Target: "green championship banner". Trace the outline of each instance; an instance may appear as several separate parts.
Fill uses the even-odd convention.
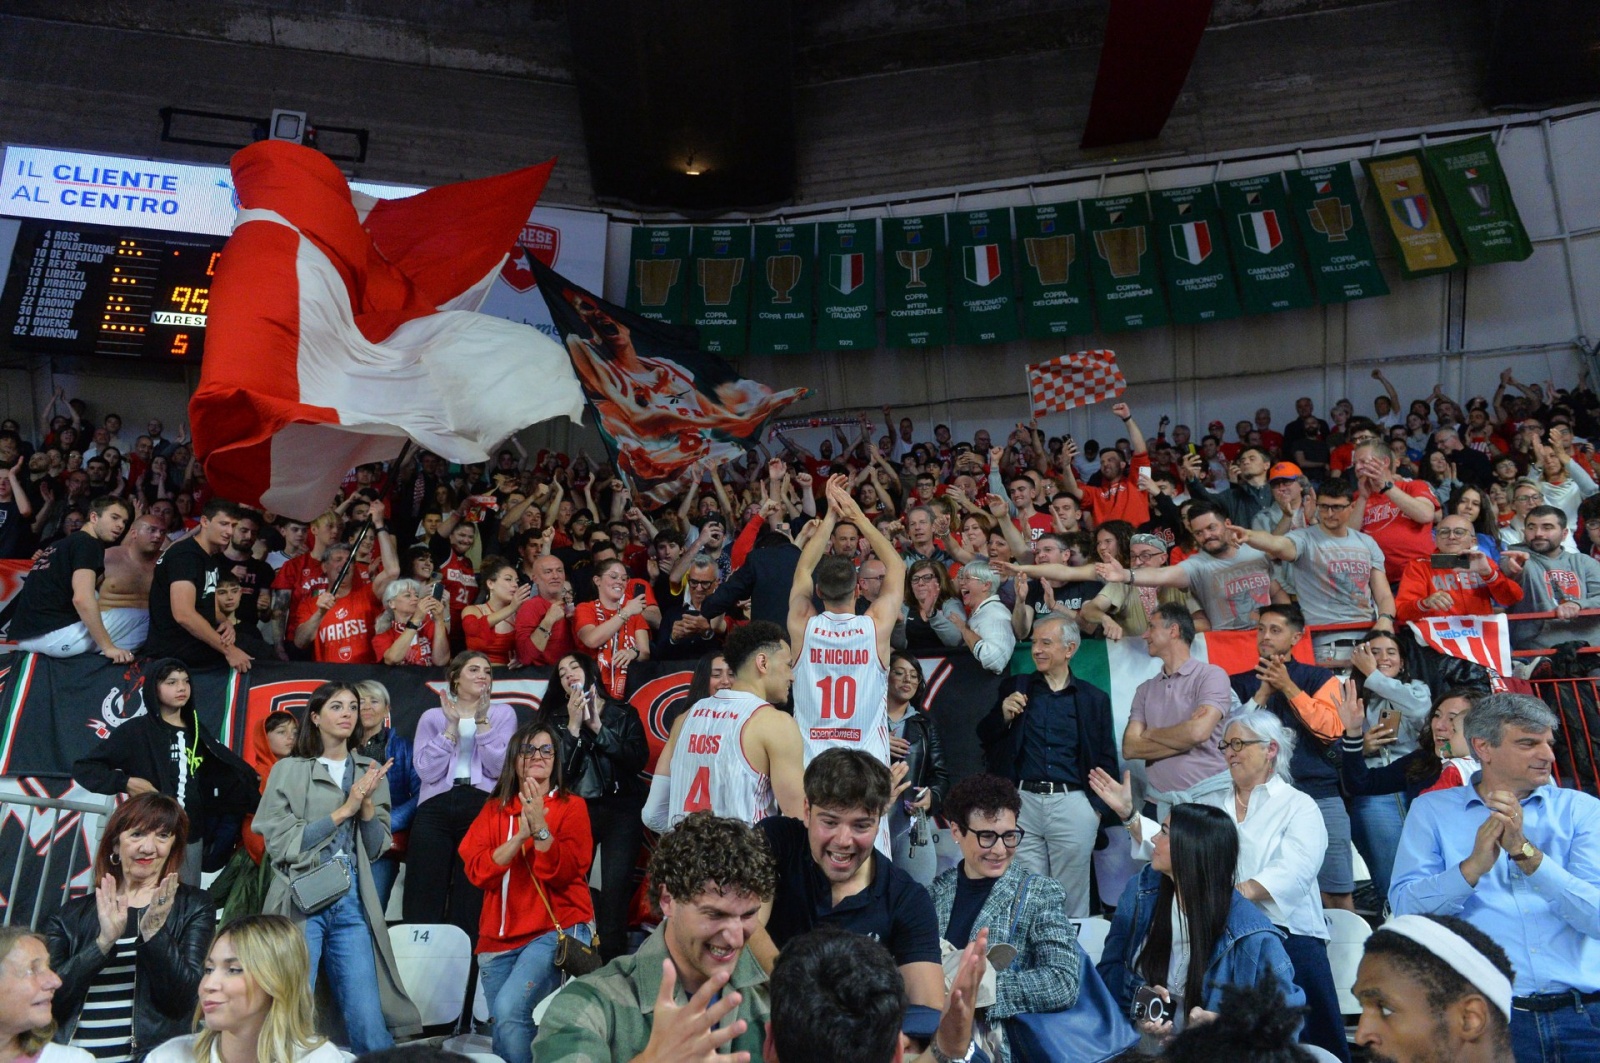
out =
[[[947,214],[951,256],[959,266],[951,274],[951,301],[954,320],[953,334],[955,343],[966,344],[1005,342],[1017,339],[1019,334],[1014,295],[1013,264],[1009,210],[999,209]]]
[[[681,226],[665,228],[638,226],[633,229],[631,261],[626,308],[644,317],[675,324],[684,322],[690,251],[690,228]]]
[[[1404,277],[1413,278],[1457,268],[1465,264],[1462,256],[1440,214],[1439,200],[1427,178],[1420,153],[1413,151],[1363,160],[1363,165],[1396,244],[1398,262]]]
[[[1013,208],[1013,216],[1023,253],[1020,271],[1022,280],[1023,331],[1030,338],[1088,334],[1094,328],[1085,243],[1076,202]]]
[[[816,300],[817,317],[815,346],[816,350],[869,349],[877,347],[876,308],[876,220],[818,222],[817,265],[820,275]]]
[[[811,224],[796,225],[762,225],[754,227],[755,277],[752,282],[749,350],[763,354],[806,351],[811,349],[811,312],[813,297],[815,226]]]
[[[950,339],[946,316],[948,259],[944,215],[883,219],[883,259],[885,275],[885,323],[886,345],[892,348],[944,345]]]
[[[1085,226],[1090,238],[1094,295],[1101,332],[1110,332],[1167,325],[1169,319],[1162,291],[1157,251],[1152,243],[1147,202],[1143,194],[1086,200],[1082,204]]]
[[[1390,294],[1379,268],[1348,163],[1343,162],[1331,165],[1287,171],[1285,175],[1296,222],[1305,245],[1318,301],[1328,304]]]
[[[1471,265],[1524,260],[1532,255],[1532,245],[1521,222],[1492,137],[1485,135],[1426,148],[1423,152],[1429,172],[1450,211],[1455,230]]]
[[[751,248],[751,230],[749,225],[694,227],[691,245],[694,275],[689,291],[689,323],[699,329],[700,349],[726,356],[740,356],[746,351],[746,330],[750,285],[748,277]]]
[[[1226,242],[1222,234],[1222,217],[1212,185],[1152,191],[1153,231],[1161,254],[1173,322],[1180,324],[1194,324],[1237,317],[1242,312]]]
[[[1299,253],[1293,226],[1288,221],[1289,207],[1279,172],[1221,182],[1216,187],[1232,245],[1244,310],[1248,315],[1307,307],[1314,303],[1311,287]]]

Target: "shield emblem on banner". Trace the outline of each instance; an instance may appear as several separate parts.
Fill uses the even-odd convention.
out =
[[[1181,261],[1198,266],[1208,258],[1212,251],[1212,241],[1208,222],[1204,221],[1176,224],[1170,226],[1171,240],[1174,256]]]
[[[1283,243],[1283,235],[1275,209],[1241,213],[1239,220],[1243,244],[1248,248],[1263,254],[1270,254]]]
[[[1427,228],[1430,220],[1430,208],[1426,194],[1399,198],[1391,201],[1391,205],[1399,220],[1414,230],[1421,231]]]
[[[1469,194],[1478,208],[1481,215],[1487,216],[1493,213],[1492,198],[1490,187],[1486,184],[1478,183],[1476,184],[1468,184],[1466,187]]]
[[[545,265],[553,268],[559,254],[560,230],[546,225],[530,223],[524,226],[518,243],[502,268],[501,278],[514,290],[520,293],[530,291],[535,285],[535,280],[527,259],[530,255]]]
[[[969,245],[963,257],[963,272],[967,281],[978,286],[986,286],[994,282],[1001,275],[1001,265],[998,244]]]
[[[829,257],[828,284],[842,295],[849,295],[864,284],[864,256],[861,252],[849,254],[836,254]]]

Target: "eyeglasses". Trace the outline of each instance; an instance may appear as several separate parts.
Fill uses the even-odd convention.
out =
[[[1247,740],[1236,738],[1234,739],[1219,741],[1216,747],[1221,751],[1226,752],[1231,751],[1237,753],[1242,751],[1245,747],[1258,744],[1264,745],[1270,744],[1268,740]]]
[[[937,582],[937,574],[930,572],[924,572],[911,577],[910,582],[914,583],[925,582]]]
[[[1352,503],[1325,503],[1317,502],[1316,507],[1319,511],[1330,512],[1341,512],[1350,508]]]
[[[1475,536],[1475,531],[1470,528],[1441,528],[1436,531],[1436,538],[1442,539],[1457,538],[1471,538]]]
[[[711,588],[718,582],[714,579],[698,580],[691,578],[687,581],[689,586],[700,588]]]
[[[1002,843],[1006,849],[1016,849],[1026,834],[1022,829],[1013,829],[1005,832],[998,832],[981,830],[968,832],[974,837],[980,848],[987,850],[993,848],[997,841]]]
[[[554,747],[548,743],[540,745],[524,745],[518,749],[518,755],[524,757],[535,759],[553,759],[555,752]]]
[[[1156,551],[1136,551],[1131,554],[1132,561],[1147,561],[1165,558],[1166,554]]]

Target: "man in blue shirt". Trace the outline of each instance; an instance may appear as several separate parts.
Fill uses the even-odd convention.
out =
[[[1025,834],[1015,856],[1029,870],[1055,879],[1066,892],[1069,917],[1089,916],[1091,859],[1102,821],[1115,824],[1115,817],[1088,787],[1089,772],[1097,766],[1113,777],[1119,777],[1110,702],[1106,692],[1073,676],[1069,665],[1082,639],[1076,623],[1057,615],[1035,622],[1031,651],[1037,673],[1009,678],[1001,685],[1001,700],[978,725],[977,736],[987,752],[992,771],[1017,783],[1022,807],[1017,823]]]
[[[1411,807],[1402,833],[1389,898],[1394,914],[1458,914],[1491,936],[1506,951],[1515,971],[1511,1034],[1517,1059],[1560,1059],[1566,1063],[1600,1062],[1600,897],[1600,798],[1553,785],[1555,715],[1539,699],[1517,694],[1495,694],[1480,700],[1465,717],[1464,734],[1482,766],[1468,785],[1422,795]]]

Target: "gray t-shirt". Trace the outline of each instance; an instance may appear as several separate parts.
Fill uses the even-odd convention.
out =
[[[1191,592],[1204,611],[1214,630],[1247,630],[1256,627],[1255,612],[1270,604],[1271,579],[1267,554],[1247,545],[1236,547],[1232,556],[1223,560],[1202,551],[1183,560],[1178,566],[1186,571]]]
[[[1334,624],[1372,621],[1377,616],[1370,588],[1372,570],[1383,570],[1385,560],[1381,549],[1370,535],[1349,529],[1342,537],[1335,537],[1319,526],[1289,531],[1285,537],[1295,544],[1298,554],[1294,566],[1299,603],[1310,624]]]

